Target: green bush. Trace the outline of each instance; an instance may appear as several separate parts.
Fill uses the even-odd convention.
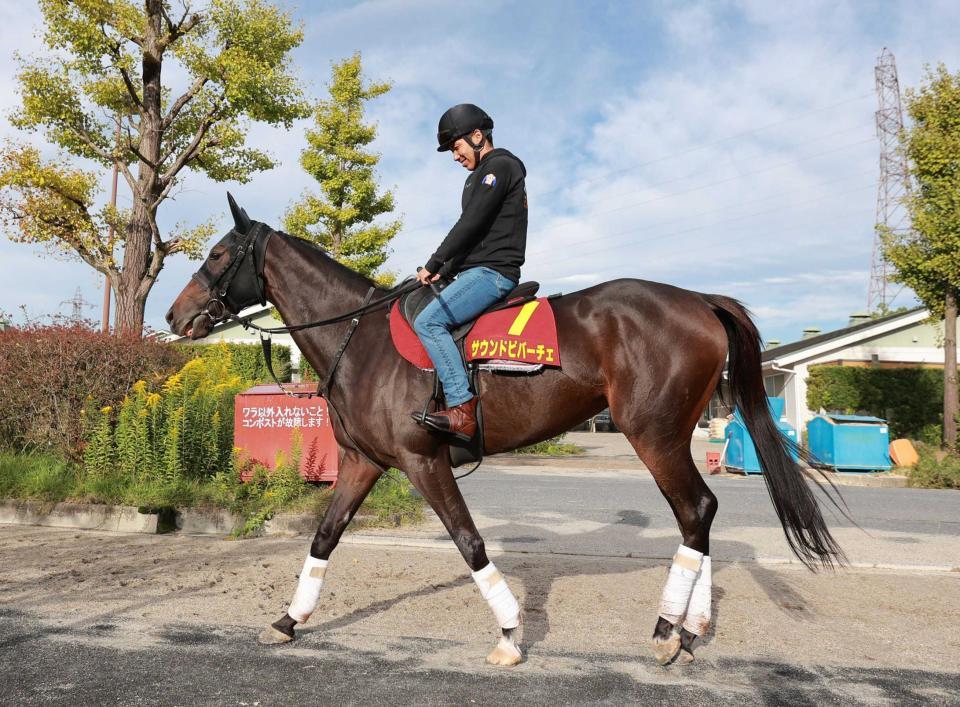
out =
[[[923,488],[960,489],[960,455],[938,451],[935,446],[920,445],[918,463],[908,471],[908,481],[910,486]]]
[[[555,437],[516,450],[515,454],[523,454],[553,456],[565,456],[582,454],[585,450],[577,444],[562,441],[565,435],[564,433]]]
[[[318,381],[319,377],[316,372],[307,360],[306,357],[301,355],[299,363],[299,370],[301,381]]]
[[[943,371],[938,369],[905,368],[895,369],[825,365],[811,367],[807,383],[807,406],[812,410],[824,409],[831,412],[851,413],[865,413],[885,419],[889,424],[892,438],[907,437],[926,440],[942,424],[943,384]]]
[[[232,351],[226,346],[208,348],[202,356],[189,361],[176,373],[167,378],[156,390],[151,390],[145,381],[138,381],[121,403],[117,415],[110,406],[89,414],[88,439],[83,459],[85,471],[92,477],[115,476],[133,484],[174,483],[184,479],[205,479],[231,467],[233,432],[233,402],[236,394],[249,384],[233,372]]]
[[[80,479],[79,469],[61,456],[39,452],[19,453],[7,450],[0,450],[0,498],[27,498],[54,503],[59,502],[73,495]]]
[[[176,344],[177,348],[181,349],[188,357],[201,357],[211,350],[225,351],[230,353],[230,371],[244,380],[253,383],[272,383],[273,380],[266,366],[261,345],[257,343],[246,344],[242,343],[220,342],[213,344]],[[273,369],[282,383],[290,381],[291,365],[291,351],[289,346],[273,343],[272,348]]]

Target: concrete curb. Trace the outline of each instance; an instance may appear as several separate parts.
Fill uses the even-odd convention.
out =
[[[0,524],[32,525],[65,529],[94,530],[126,533],[155,534],[177,530],[188,535],[227,536],[240,529],[244,523],[243,518],[223,509],[166,509],[161,511],[142,513],[137,507],[94,504],[60,503],[53,506],[36,501],[0,500]],[[268,520],[255,536],[311,536],[316,532],[319,521],[313,513],[281,513]],[[358,516],[353,520],[361,522],[370,516]]]
[[[0,523],[41,526],[59,528],[98,530],[129,533],[156,534],[166,529],[159,512],[141,513],[137,507],[90,504],[60,503],[52,506],[35,501],[2,500],[0,504]]]
[[[558,456],[520,455],[499,454],[484,459],[484,465],[518,467],[528,466],[535,467],[546,466],[570,468],[583,468],[642,471],[649,473],[647,468],[637,459],[630,459],[615,457],[580,455]]]
[[[826,471],[827,478],[838,486],[849,486],[891,488],[907,488],[909,484],[906,476],[887,472],[869,473],[835,472]],[[827,480],[815,473],[812,478],[819,483],[826,484]]]
[[[229,535],[243,526],[243,519],[223,509],[178,509],[176,513],[176,528],[184,534],[199,535]]]

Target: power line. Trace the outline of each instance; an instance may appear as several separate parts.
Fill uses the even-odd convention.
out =
[[[869,138],[856,142],[803,156],[795,159],[789,160],[748,172],[744,172],[736,175],[679,191],[625,204],[616,208],[593,212],[586,216],[568,217],[562,217],[559,225],[555,222],[548,227],[544,227],[530,232],[526,237],[548,234],[555,234],[559,229],[581,224],[589,219],[635,208],[667,199],[695,192],[736,181],[745,177],[762,174],[793,165],[797,163],[835,153],[870,142],[874,139]],[[640,229],[632,229],[609,235],[619,235],[632,232]],[[408,249],[414,244],[407,244]]]
[[[865,129],[867,125],[862,124],[850,128],[846,128],[842,130],[818,136],[809,140],[798,143],[794,146],[801,146],[820,141],[824,139],[853,132],[859,132]],[[648,189],[654,189],[665,185],[683,181],[689,178],[690,174],[685,176],[677,177],[664,181],[655,183],[647,186]],[[595,200],[601,202],[616,198],[620,198],[628,194],[628,192],[622,192],[609,195],[605,195]],[[795,159],[800,160],[805,159],[802,157]]]
[[[549,233],[555,233],[557,229],[567,226],[581,224],[587,217],[592,218],[635,208],[678,196],[685,195],[742,179],[746,177],[769,172],[822,156],[835,153],[871,142],[873,138],[863,140],[810,154],[751,171],[740,173],[736,175],[686,189],[645,199],[640,201],[630,202],[612,209],[590,212],[589,216],[561,217],[559,221],[567,221],[567,224],[552,223],[550,228],[541,228],[528,233],[528,237]],[[394,253],[411,251],[415,244],[408,244],[403,250]]]

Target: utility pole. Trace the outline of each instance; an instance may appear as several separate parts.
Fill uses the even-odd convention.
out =
[[[874,236],[868,299],[868,312],[885,312],[890,300],[888,289],[888,265],[882,254],[881,234],[885,232],[900,234],[908,233],[911,229],[909,214],[903,201],[910,192],[910,181],[906,158],[901,143],[903,120],[898,79],[894,55],[885,47],[879,56],[875,69],[875,78],[878,101],[878,109],[876,113],[876,128],[880,146],[880,169],[876,213],[876,231]]]
[[[110,333],[110,316],[111,286],[109,276],[105,276],[105,284],[103,302],[102,332],[106,334]],[[115,160],[113,168],[112,175],[111,201],[110,202],[111,208],[115,209],[117,196],[118,182],[118,165]],[[118,151],[121,138],[121,126],[122,116],[117,113],[116,138],[116,144]],[[108,241],[112,243],[114,235],[114,230],[111,224],[108,228]]]

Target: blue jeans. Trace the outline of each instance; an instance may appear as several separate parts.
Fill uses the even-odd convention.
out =
[[[448,407],[453,407],[469,401],[473,396],[469,389],[469,383],[460,354],[450,332],[458,326],[476,317],[494,303],[506,296],[518,284],[494,270],[486,267],[475,267],[462,272],[416,318],[414,328],[434,365],[442,385]]]

